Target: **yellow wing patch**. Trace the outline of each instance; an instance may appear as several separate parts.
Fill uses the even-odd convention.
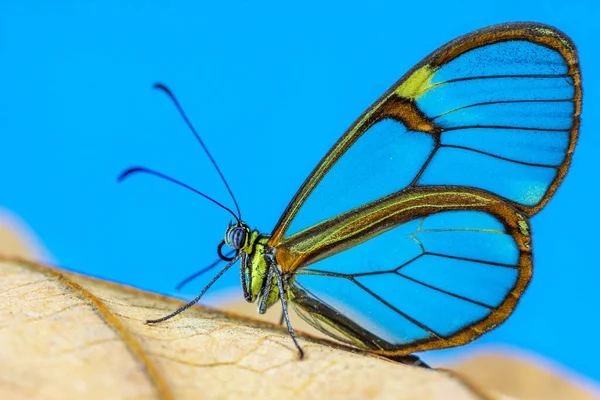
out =
[[[431,81],[435,73],[440,67],[434,67],[428,64],[426,64],[414,71],[412,75],[401,84],[397,88],[394,92],[398,96],[413,100],[416,100],[431,88],[432,88]]]

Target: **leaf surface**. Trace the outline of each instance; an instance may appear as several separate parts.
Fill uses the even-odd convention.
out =
[[[199,399],[258,398],[262,400],[277,399],[447,399],[466,400],[491,398],[464,380],[446,371],[427,370],[395,363],[321,339],[301,334],[300,342],[306,353],[306,360],[298,361],[295,349],[286,331],[278,326],[197,306],[169,321],[155,326],[145,325],[144,320],[165,315],[183,303],[178,300],[13,258],[0,257],[0,399]]]

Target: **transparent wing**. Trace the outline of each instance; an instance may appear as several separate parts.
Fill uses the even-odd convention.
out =
[[[501,323],[510,314],[531,276],[531,255],[527,223],[514,213],[509,221],[482,211],[447,211],[411,220],[346,250],[297,270],[290,292],[291,303],[303,318],[318,329],[341,340],[385,354],[401,354],[430,349],[457,346],[472,340]]]
[[[481,30],[452,41],[430,55],[409,72],[355,122],[319,164],[300,189],[286,210],[273,232],[269,245],[278,246],[305,229],[400,191],[417,187],[452,185],[479,189],[501,197],[529,216],[540,210],[553,194],[567,171],[578,133],[581,104],[581,78],[576,50],[569,38],[554,28],[537,24],[506,24]]]
[[[390,356],[424,350],[457,346],[475,339],[504,321],[514,310],[532,275],[532,260],[528,218],[540,210],[552,196],[567,172],[578,134],[581,105],[581,78],[576,50],[570,39],[556,29],[537,24],[506,24],[480,30],[451,42],[424,59],[366,111],[332,148],[297,193],[277,225],[269,242],[275,249],[278,263],[290,278],[288,298],[305,320],[334,337]]]

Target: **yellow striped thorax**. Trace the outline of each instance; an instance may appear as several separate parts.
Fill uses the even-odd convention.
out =
[[[253,303],[258,300],[258,309],[259,313],[263,313],[278,300],[279,294],[275,277],[271,274],[269,283],[268,270],[269,265],[267,258],[272,255],[272,249],[267,243],[270,237],[269,235],[260,234],[257,230],[251,230],[246,223],[240,221],[234,224],[230,224],[225,234],[224,240],[227,245],[241,252],[241,280],[245,299],[249,302]]]

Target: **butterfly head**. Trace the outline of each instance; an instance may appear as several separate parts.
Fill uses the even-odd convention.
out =
[[[251,234],[250,228],[244,222],[240,221],[233,224],[232,225],[231,221],[225,233],[224,240],[225,244],[236,250],[244,250],[248,246],[249,242],[250,232]]]

